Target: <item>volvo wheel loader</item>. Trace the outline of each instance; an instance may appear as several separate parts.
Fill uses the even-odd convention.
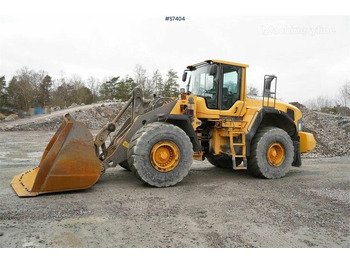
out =
[[[299,109],[289,104],[276,100],[277,76],[267,74],[264,79],[263,97],[259,98],[247,96],[246,72],[248,65],[218,60],[207,60],[200,63],[188,66],[183,75],[182,79],[186,84],[178,98],[157,98],[147,103],[143,101],[141,89],[135,89],[132,96],[115,118],[105,125],[94,138],[85,125],[74,120],[69,114],[65,115],[63,122],[45,149],[39,166],[14,177],[11,184],[18,196],[35,196],[40,194],[91,188],[107,168],[119,165],[129,170],[145,183],[157,187],[168,187],[179,183],[189,172],[193,159],[202,161],[206,159],[215,166],[235,170],[248,169],[248,174],[271,179],[280,178],[286,175],[292,166],[301,166],[301,153],[311,152],[316,144],[313,135],[302,131],[302,115]],[[118,120],[129,110],[131,116],[121,125]]]

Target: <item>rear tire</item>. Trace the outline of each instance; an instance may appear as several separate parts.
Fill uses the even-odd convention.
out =
[[[167,187],[172,186],[180,182],[188,173],[193,161],[193,150],[191,141],[185,132],[180,128],[170,124],[158,122],[154,122],[144,126],[134,134],[131,140],[129,149],[128,150],[128,163],[133,173],[143,181],[151,186],[160,187]]]
[[[289,171],[291,167],[293,161],[294,153],[294,149],[292,141],[289,135],[283,130],[279,128],[273,127],[265,127],[258,131],[253,140],[252,139],[252,144],[250,156],[248,159],[248,169],[252,174],[256,176],[270,179],[274,179],[284,177]]]

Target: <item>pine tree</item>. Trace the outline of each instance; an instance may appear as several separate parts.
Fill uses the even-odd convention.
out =
[[[117,97],[117,85],[120,78],[120,76],[116,76],[118,77],[113,77],[101,84],[100,95],[101,95],[103,99],[112,99]]]
[[[135,88],[136,84],[132,78],[127,75],[125,78],[115,77],[113,77],[103,83],[102,84],[100,90],[100,94],[103,99],[120,99],[124,101],[128,100],[130,98],[131,92],[134,88]]]
[[[52,78],[48,75],[46,75],[43,79],[41,83],[40,82],[39,91],[38,102],[40,106],[44,107],[50,104],[50,92],[52,85]]]
[[[162,96],[167,97],[177,97],[179,94],[179,90],[178,92],[179,85],[177,82],[178,77],[176,72],[171,69],[170,69],[167,74],[167,77],[164,84],[164,89],[162,93]]]
[[[131,91],[135,88],[136,84],[132,78],[127,75],[127,76],[119,81],[117,87],[117,93],[116,97],[117,99],[121,99],[122,101],[126,101],[130,98],[131,94]]]

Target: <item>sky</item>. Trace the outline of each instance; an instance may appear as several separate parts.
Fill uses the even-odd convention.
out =
[[[5,12],[0,13],[0,76],[5,75],[8,82],[18,69],[24,66],[34,70],[45,70],[54,78],[60,77],[63,73],[68,77],[76,74],[86,79],[91,76],[101,79],[111,76],[133,76],[135,67],[138,64],[145,68],[150,76],[158,68],[164,77],[169,68],[175,70],[180,78],[185,67],[211,58],[248,64],[247,84],[262,90],[264,74],[275,74],[278,78],[277,97],[289,102],[294,101],[304,102],[320,95],[334,97],[338,94],[338,90],[346,81],[350,81],[350,16],[342,12],[341,5],[334,13],[317,2],[320,9],[309,7],[312,11],[300,12],[297,5],[304,3],[298,0],[290,7],[276,4],[276,9],[255,2],[252,6],[238,4],[234,1],[197,1],[195,5],[184,1],[132,1],[122,4],[105,0],[95,1],[45,1],[37,0],[27,1],[14,0],[5,2]],[[166,16],[177,16],[184,17],[185,21],[167,21]]]

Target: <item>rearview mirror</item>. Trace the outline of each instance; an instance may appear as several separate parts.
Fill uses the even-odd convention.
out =
[[[217,73],[217,66],[218,65],[215,64],[211,65],[209,74],[213,76],[215,76]]]
[[[185,82],[187,78],[187,71],[184,71],[184,72],[182,76],[182,81]]]

